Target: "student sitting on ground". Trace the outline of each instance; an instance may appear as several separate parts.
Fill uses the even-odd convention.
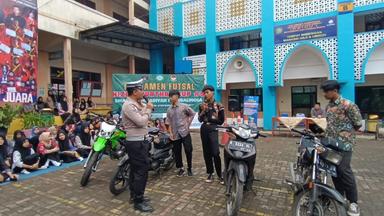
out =
[[[1,183],[9,179],[12,181],[16,181],[18,177],[18,176],[13,174],[10,169],[10,159],[8,153],[8,145],[5,136],[0,136],[0,183]]]
[[[50,132],[51,138],[56,139],[58,131],[56,127],[54,126],[50,126],[52,127],[49,127],[47,131]]]
[[[82,161],[83,161],[83,159],[77,150],[77,148],[73,146],[68,136],[65,132],[66,131],[60,130],[57,136],[57,140],[59,145],[60,150],[60,154],[61,158],[64,162],[65,163],[69,163],[77,160]]]
[[[74,144],[76,148],[80,150],[82,152],[80,153],[82,157],[87,157],[90,152],[91,149],[94,141],[93,140],[90,131],[89,125],[91,125],[87,122],[84,122],[81,126],[80,132],[76,135]]]
[[[57,143],[54,139],[51,138],[50,132],[43,132],[40,136],[39,140],[40,142],[38,145],[38,153],[40,156],[41,164],[43,164],[42,168],[48,168],[50,164],[54,165],[55,166],[61,166],[59,152],[59,147]]]
[[[32,130],[32,131],[29,141],[31,144],[34,151],[35,152],[37,152],[37,147],[39,143],[39,137],[43,131],[39,131],[41,130],[37,127],[33,127]]]
[[[12,154],[15,144],[16,140],[18,139],[25,138],[26,136],[24,132],[20,130],[16,130],[14,133],[13,138],[13,140],[8,143],[9,153]]]
[[[33,149],[31,144],[27,138],[23,138],[25,139],[19,139],[16,141],[12,159],[13,162],[12,167],[13,172],[16,173],[28,174],[32,171],[38,170],[39,166],[40,158],[38,154],[37,155]]]

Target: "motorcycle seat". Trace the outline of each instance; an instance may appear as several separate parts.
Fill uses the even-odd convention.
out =
[[[158,128],[153,128],[155,127],[151,128],[148,128],[148,133],[151,135],[155,135],[159,134],[159,130],[160,131]]]

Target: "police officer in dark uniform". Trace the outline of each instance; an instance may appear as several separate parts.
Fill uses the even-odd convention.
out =
[[[220,104],[215,101],[214,96],[214,90],[213,86],[207,85],[203,87],[204,98],[204,103],[201,104],[199,108],[199,115],[198,117],[199,121],[203,123],[200,129],[200,133],[202,142],[203,151],[208,177],[206,181],[208,183],[213,182],[213,178],[214,168],[213,163],[215,166],[216,172],[218,177],[221,184],[225,184],[224,183],[222,176],[221,161],[219,148],[218,137],[218,132],[215,128],[219,125],[222,125],[224,122],[224,107]]]
[[[134,204],[134,208],[142,212],[151,212],[153,211],[148,198],[144,197],[145,188],[147,183],[149,166],[149,158],[148,154],[150,145],[145,140],[145,136],[148,134],[147,130],[148,122],[150,119],[153,108],[153,104],[149,101],[146,105],[141,103],[144,96],[142,79],[138,81],[127,83],[127,88],[128,96],[127,100],[122,107],[122,124],[126,132],[127,138],[125,143],[130,159],[131,168],[130,172],[129,185],[131,193],[131,200]]]

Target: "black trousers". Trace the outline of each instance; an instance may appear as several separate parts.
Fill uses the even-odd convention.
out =
[[[354,175],[351,166],[352,152],[343,152],[343,158],[340,164],[337,168],[337,173],[338,177],[333,177],[333,182],[336,189],[341,195],[346,196],[347,200],[348,200],[352,203],[357,203],[358,199],[358,195],[356,183]]]
[[[203,153],[207,171],[207,174],[213,174],[214,172],[214,164],[215,166],[216,172],[219,177],[222,177],[221,161],[219,148],[218,137],[218,131],[216,131],[216,125],[211,125],[203,124],[200,129],[200,134],[202,142]]]
[[[49,159],[55,161],[60,162],[60,156],[58,152],[54,152],[56,153],[44,154],[46,155],[40,155],[39,167],[43,166],[47,161]]]
[[[143,197],[147,183],[149,167],[149,148],[150,146],[148,142],[142,141],[125,141],[125,145],[127,149],[129,157],[131,167],[130,172],[129,185],[130,191],[135,203],[139,203],[143,201]]]
[[[192,155],[193,149],[191,136],[189,133],[186,137],[173,141],[173,150],[175,155],[176,167],[177,168],[181,168],[183,167],[182,152],[182,144],[184,147],[185,154],[187,159],[188,169],[192,169]]]
[[[33,155],[26,156],[23,161],[23,164],[29,165],[33,165],[33,164],[37,163],[37,162],[40,158],[41,157],[37,154],[31,154]],[[13,171],[16,173],[20,173],[23,169],[24,168],[16,167],[15,167]],[[33,171],[34,170],[26,169],[29,171]]]

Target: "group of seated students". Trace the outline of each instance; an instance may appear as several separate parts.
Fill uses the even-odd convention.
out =
[[[60,127],[51,127],[46,130],[42,130],[36,127],[32,128],[31,136],[27,137],[23,132],[19,130],[14,132],[13,140],[7,141],[6,136],[0,135],[0,183],[7,181],[18,181],[18,174],[26,174],[41,169],[46,169],[50,166],[60,166],[64,163],[68,163],[76,161],[81,161],[88,156],[91,150],[93,143],[100,128],[101,121],[97,118],[89,121],[75,121],[71,118]]]

